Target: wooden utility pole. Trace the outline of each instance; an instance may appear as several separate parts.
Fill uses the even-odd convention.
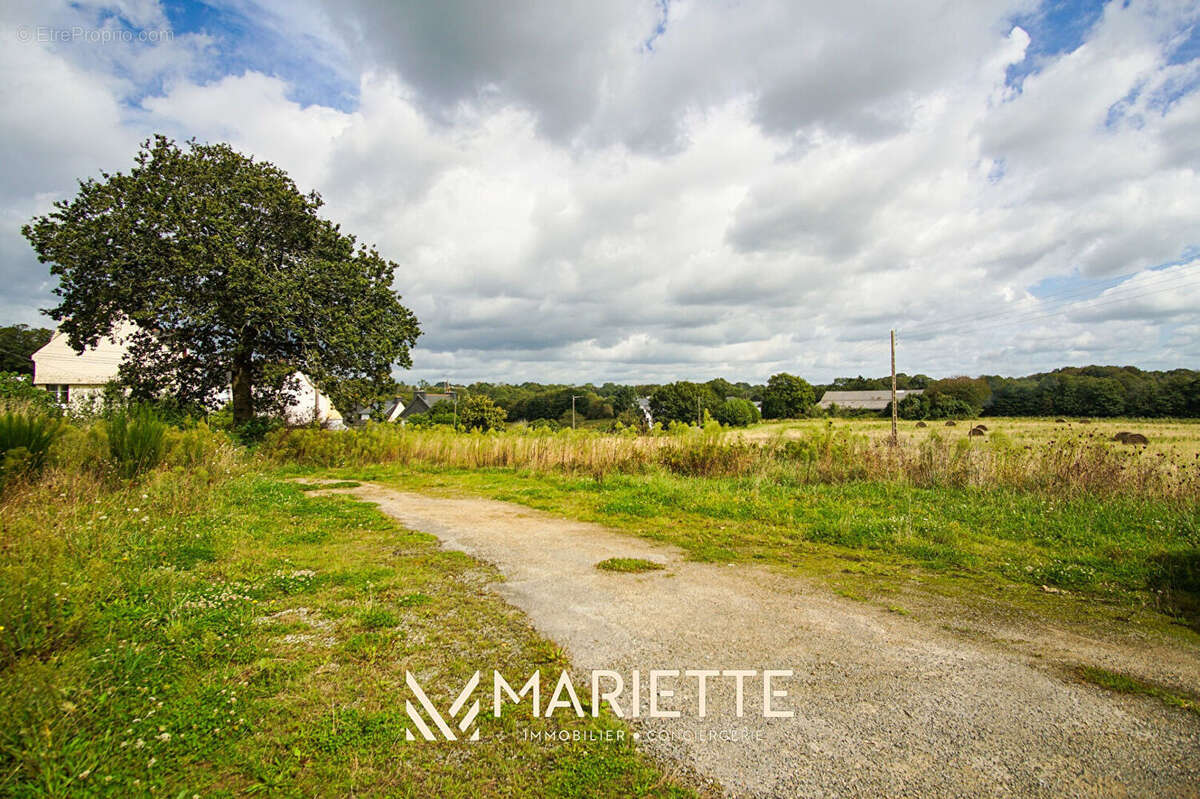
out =
[[[576,429],[576,420],[575,401],[578,395],[572,395],[571,398],[572,422],[572,430]]]
[[[898,443],[898,420],[897,397],[896,358],[895,357],[895,332],[893,328],[890,333],[891,365],[891,445],[895,447]]]

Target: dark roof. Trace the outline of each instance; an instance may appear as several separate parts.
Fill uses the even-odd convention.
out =
[[[432,393],[421,391],[414,392],[413,400],[404,410],[400,415],[399,419],[405,419],[414,414],[421,414],[428,413],[431,408],[440,401],[453,401],[457,395],[453,392],[449,393]]]

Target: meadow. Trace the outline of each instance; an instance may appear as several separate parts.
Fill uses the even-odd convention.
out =
[[[634,749],[628,737],[599,744],[535,742],[519,736],[514,717],[480,717],[480,743],[407,744],[404,673],[412,670],[443,708],[480,662],[514,675],[567,667],[563,654],[487,587],[500,576],[484,563],[440,548],[431,536],[403,529],[370,506],[345,497],[316,494],[280,477],[223,434],[200,425],[187,430],[165,429],[156,455],[136,446],[124,459],[110,439],[118,425],[102,420],[60,429],[39,473],[10,476],[0,501],[0,742],[0,795],[16,797],[71,796],[320,796],[691,796],[692,791]],[[561,715],[523,724],[544,733],[625,730],[610,716],[577,720]]]
[[[648,436],[532,431],[474,434],[375,427],[342,437],[301,430],[282,433],[264,444],[263,454],[292,470],[383,481],[416,489],[480,494],[608,525],[679,546],[698,560],[763,562],[816,574],[839,590],[857,596],[889,591],[899,575],[925,574],[931,587],[971,600],[980,590],[1026,600],[1053,615],[1065,608],[1067,595],[1085,600],[1071,612],[1095,609],[1110,617],[1127,617],[1131,607],[1171,626],[1200,626],[1200,424],[1119,422],[1070,426],[1049,421],[989,422],[989,435],[969,439],[969,424],[920,428],[906,422],[900,447],[889,446],[887,420],[804,420],[737,431],[709,427]],[[1109,428],[1145,431],[1152,444],[1132,448],[1110,441]]]
[[[375,481],[428,492],[484,495],[602,524],[680,547],[694,560],[759,563],[822,580],[841,595],[910,613],[923,601],[1002,602],[1011,612],[1163,632],[1196,643],[1200,608],[1200,479],[1195,454],[1200,426],[1181,423],[1056,424],[1052,421],[994,422],[988,437],[966,438],[967,426],[917,428],[906,422],[901,447],[888,446],[886,421],[804,420],[741,430],[681,428],[649,435],[519,429],[490,434],[376,425],[353,431],[279,430],[251,449],[200,423],[177,429],[135,413],[53,426],[50,442],[38,455],[39,437],[10,417],[0,436],[26,436],[28,447],[6,447],[0,512],[0,794],[14,796],[233,796],[253,793],[418,796],[689,796],[702,789],[623,743],[546,745],[522,739],[507,720],[481,720],[482,745],[411,746],[404,741],[403,674],[412,670],[428,685],[459,686],[479,661],[516,674],[568,666],[563,652],[488,588],[499,576],[491,567],[399,526],[367,504],[307,490],[293,478],[316,476]],[[576,721],[556,716],[542,731],[625,730],[610,716]],[[1149,447],[1127,447],[1107,441],[1110,425],[1148,434]],[[604,567],[620,571],[644,567],[618,559]]]

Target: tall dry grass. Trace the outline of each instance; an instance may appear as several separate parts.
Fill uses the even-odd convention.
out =
[[[600,478],[609,473],[638,473],[657,468],[681,475],[713,477],[757,475],[796,483],[839,483],[853,481],[899,482],[921,487],[987,487],[1045,491],[1061,495],[1123,495],[1195,501],[1200,495],[1200,461],[1118,445],[1084,436],[1066,437],[1039,445],[1017,445],[998,432],[986,440],[946,439],[932,431],[925,439],[895,447],[860,434],[829,428],[794,438],[779,437],[757,442],[734,439],[713,428],[653,436],[519,430],[501,433],[457,433],[448,429],[419,430],[391,425],[373,425],[354,431],[280,430],[266,439],[260,452],[275,462],[325,467],[354,466],[378,463],[413,463],[462,468],[500,467],[537,472],[583,473]]]

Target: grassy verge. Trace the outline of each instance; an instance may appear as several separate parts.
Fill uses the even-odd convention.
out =
[[[898,582],[924,578],[931,588],[979,590],[1046,605],[1064,605],[1066,595],[1116,604],[1119,614],[1138,607],[1195,624],[1200,590],[1200,506],[1145,499],[1083,496],[1068,499],[1000,489],[926,489],[897,483],[787,484],[751,477],[685,477],[664,472],[593,477],[494,469],[377,466],[349,468],[334,473],[426,490],[466,491],[613,526],[684,549],[694,559],[709,561],[758,561],[822,574],[839,590],[855,595],[887,590]]]
[[[1140,679],[1129,675],[1097,667],[1088,666],[1075,669],[1075,676],[1081,680],[1098,686],[1112,692],[1152,697],[1161,701],[1169,706],[1183,709],[1200,716],[1200,704],[1195,697],[1184,696],[1175,691]]]
[[[514,675],[559,668],[563,655],[485,586],[498,575],[462,553],[443,551],[427,536],[400,529],[372,507],[344,497],[307,494],[295,485],[251,473],[219,480],[163,471],[140,483],[109,489],[54,475],[0,505],[5,554],[0,579],[0,794],[7,796],[238,796],[242,795],[533,796],[690,796],[626,742],[546,743],[525,741],[522,724],[541,731],[611,729],[613,719],[530,721],[526,716],[480,716],[478,743],[406,742],[404,673],[412,670],[443,708],[476,668],[495,669]]]

